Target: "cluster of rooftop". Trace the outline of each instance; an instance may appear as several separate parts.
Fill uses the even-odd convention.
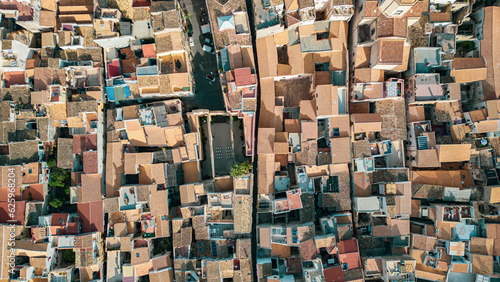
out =
[[[87,1],[35,1],[31,3],[13,1],[1,3],[2,28],[0,143],[1,183],[0,216],[2,259],[0,279],[23,281],[197,281],[210,278],[252,281],[251,243],[253,175],[247,172],[235,179],[230,175],[233,164],[252,161],[257,86],[247,82],[250,68],[232,68],[232,86],[236,85],[246,105],[226,111],[196,110],[186,114],[184,104],[176,98],[193,96],[194,88],[191,45],[184,12],[177,1],[139,1],[108,3],[110,7]],[[11,248],[15,250],[15,267],[7,266]],[[10,224],[14,224],[14,242],[10,243]],[[253,62],[251,47],[247,58]]]
[[[352,14],[353,4],[345,1],[284,1],[255,3],[256,42],[261,93],[257,151],[258,214],[257,219],[258,240],[257,277],[273,281],[343,281],[384,280],[414,281],[420,279],[435,281],[474,281],[499,275],[494,253],[477,249],[481,243],[496,237],[497,198],[498,118],[494,52],[492,43],[498,30],[494,23],[499,9],[493,7],[473,8],[469,2],[441,1],[385,1],[363,1]],[[328,247],[322,244],[328,238]]]
[[[2,260],[0,280],[27,281],[417,281],[483,282],[500,278],[500,139],[500,83],[495,40],[500,33],[500,8],[461,0],[369,0],[356,3],[352,0],[253,0],[249,8],[245,0],[209,0],[200,2],[199,14],[179,1],[120,0],[104,3],[85,0],[1,1],[0,6],[1,53],[0,62],[0,221]],[[203,83],[220,84],[223,110],[205,110],[202,102],[195,107],[186,106],[187,99],[198,99],[207,89],[196,89],[195,74],[208,68],[199,57],[214,56],[218,73],[202,74]],[[199,28],[202,48],[194,43],[192,28]]]

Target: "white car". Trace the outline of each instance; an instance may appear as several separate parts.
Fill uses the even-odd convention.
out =
[[[193,37],[189,37],[189,43],[191,47],[194,47],[195,46],[194,42]]]
[[[205,44],[203,47],[203,50],[208,53],[213,54],[215,54],[214,49],[212,47]]]
[[[208,74],[207,73],[206,78],[210,83],[210,84],[214,82],[215,82],[215,78],[212,74]]]

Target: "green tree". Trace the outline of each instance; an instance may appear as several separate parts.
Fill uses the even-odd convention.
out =
[[[239,178],[243,176],[244,174],[249,173],[252,167],[252,166],[247,160],[246,162],[238,163],[235,164],[231,167],[230,174],[233,178]]]
[[[56,209],[60,208],[63,204],[62,200],[59,198],[56,198],[52,199],[49,203],[49,205],[55,209]]]
[[[67,170],[57,169],[51,173],[50,178],[49,186],[54,187],[59,187],[64,188],[68,183],[69,178],[69,174]]]
[[[475,50],[475,46],[474,42],[470,41],[461,41],[463,42],[459,42],[456,44],[458,48],[463,48],[465,52],[469,52],[473,50]]]
[[[71,249],[69,250],[64,250],[63,254],[62,252],[62,257],[64,261],[70,263],[74,263],[75,261],[75,252]]]
[[[52,170],[57,169],[57,145],[58,144],[54,145],[52,149],[52,153],[49,156],[47,163],[47,165],[51,171]]]
[[[49,158],[48,163],[47,161],[47,165],[50,169],[54,169],[57,165],[57,163],[56,158]]]

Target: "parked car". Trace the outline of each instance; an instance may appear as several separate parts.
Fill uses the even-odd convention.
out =
[[[211,29],[210,24],[206,23],[207,24],[201,25],[201,28],[202,34],[209,34],[211,33]]]
[[[189,37],[189,42],[191,47],[194,47],[195,46],[193,37]]]
[[[215,53],[214,49],[210,46],[205,44],[203,47],[203,50],[208,53],[212,54],[216,54]]]
[[[215,77],[213,75],[209,74],[207,74],[206,77],[207,81],[208,79],[210,83],[215,82]]]

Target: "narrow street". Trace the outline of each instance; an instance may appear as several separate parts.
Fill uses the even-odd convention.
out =
[[[253,281],[259,281],[257,271],[257,235],[258,213],[257,211],[258,207],[258,159],[257,150],[254,151],[252,173],[253,171],[252,208],[252,221],[251,242],[252,248],[251,253]],[[255,72],[258,81],[257,90],[257,105],[255,114],[256,118],[255,117],[254,146],[256,149],[258,142],[258,128],[260,112],[261,91],[258,56],[257,55],[256,41],[257,35],[254,10],[254,4],[252,0],[246,0],[247,11],[251,36],[251,40],[253,48],[253,53],[256,67]]]
[[[349,99],[353,98],[354,84],[354,75],[355,63],[356,49],[358,38],[358,24],[360,21],[360,9],[363,5],[363,0],[355,0],[355,11],[353,16],[349,22],[348,45],[348,54],[349,61],[348,70],[349,80],[348,84],[349,94]]]
[[[204,18],[206,22],[209,22],[208,15],[208,11],[204,17],[200,9],[207,10],[205,0],[180,0],[181,8],[188,11],[193,32],[192,36],[195,46],[191,46],[191,50],[193,57],[193,62],[195,86],[195,96],[192,98],[182,98],[186,112],[195,109],[223,110],[225,109],[220,82],[217,78],[218,67],[215,55],[204,51],[203,46],[206,38],[213,42],[211,34],[202,35],[201,28],[202,24],[200,21],[200,16]],[[216,79],[215,82],[210,83],[205,76],[211,72]]]

